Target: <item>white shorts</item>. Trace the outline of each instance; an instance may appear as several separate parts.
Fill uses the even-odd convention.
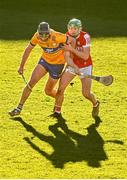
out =
[[[92,75],[92,65],[82,68],[81,67],[79,71],[81,72],[79,73],[90,75]],[[67,66],[65,70],[65,72],[68,72],[72,74],[76,75],[75,70],[76,69],[70,66]],[[79,75],[80,79],[84,78],[84,76],[83,75]]]

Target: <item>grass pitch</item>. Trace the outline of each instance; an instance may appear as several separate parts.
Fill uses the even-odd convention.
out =
[[[127,57],[126,52],[127,38],[93,38],[91,52],[93,57],[94,65],[93,74],[98,75],[105,75],[112,74],[114,77],[114,83],[108,87],[103,86],[97,82],[93,81],[93,91],[100,100],[101,104],[100,111],[100,117],[101,123],[95,121],[91,116],[91,104],[81,96],[81,89],[80,80],[76,77],[73,82],[74,86],[69,86],[66,92],[63,107],[63,118],[61,121],[51,117],[54,101],[53,99],[45,95],[43,90],[47,77],[41,80],[35,87],[30,97],[26,103],[20,117],[16,118],[10,118],[8,114],[7,114],[9,110],[17,105],[20,96],[23,88],[25,85],[21,77],[18,75],[17,70],[24,47],[27,45],[28,41],[1,41],[1,56],[0,79],[1,86],[0,91],[1,100],[0,103],[0,135],[1,139],[0,144],[0,160],[1,158],[0,175],[1,178],[127,178],[127,152],[126,133],[127,125],[126,120],[127,112],[126,108],[127,100],[126,94],[127,90],[126,83],[127,83],[126,74]],[[28,79],[40,56],[40,48],[35,47],[26,65],[25,77]]]
[[[14,0],[1,0],[0,3],[0,178],[69,178],[84,178],[88,179],[91,178],[97,179],[110,178],[127,178],[127,142],[126,138],[127,120],[127,64],[127,55],[126,51],[127,43],[127,15],[126,10],[127,4],[127,0],[78,0],[66,0],[62,1],[54,0],[35,0],[24,0],[20,1]],[[68,87],[65,96],[65,100],[63,106],[63,119],[58,120],[50,116],[54,105],[54,100],[44,94],[44,88],[47,77],[43,79],[37,84],[25,105],[20,117],[14,119],[9,117],[8,111],[17,105],[23,88],[25,85],[22,79],[17,72],[23,51],[32,35],[36,31],[38,24],[42,21],[46,21],[50,23],[51,27],[58,31],[65,32],[68,20],[74,17],[81,19],[84,27],[86,31],[90,32],[92,40],[91,52],[94,64],[93,75],[107,75],[111,74],[115,77],[112,86],[106,87],[94,81],[93,82],[93,91],[99,99],[101,103],[100,110],[100,119],[94,120],[91,116],[91,105],[81,94],[81,89],[80,80],[77,78],[73,81],[74,85]],[[40,57],[41,52],[40,48],[36,47],[31,54],[26,65],[25,76],[28,80],[33,70]]]

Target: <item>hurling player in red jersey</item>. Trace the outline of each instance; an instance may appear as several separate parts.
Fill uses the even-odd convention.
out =
[[[78,74],[80,78],[82,86],[82,92],[83,96],[89,100],[92,104],[93,106],[92,115],[93,117],[97,117],[99,113],[99,102],[91,91],[91,87],[92,81],[90,78],[82,76],[81,74],[87,74],[91,75],[92,73],[92,61],[90,53],[90,35],[86,32],[82,31],[82,25],[80,20],[78,19],[71,19],[68,24],[68,30],[67,35],[75,38],[75,47],[72,47],[72,45],[66,45],[64,46],[65,54],[65,58],[67,62],[67,66],[65,71],[62,76],[60,80],[59,88],[57,93],[55,105],[54,109],[54,113],[57,115],[60,115],[61,113],[61,108],[64,98],[64,93],[66,88],[70,83],[74,77]]]

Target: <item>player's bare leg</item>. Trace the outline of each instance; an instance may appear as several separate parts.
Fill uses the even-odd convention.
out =
[[[56,97],[57,89],[56,85],[58,81],[58,79],[54,79],[49,76],[49,78],[46,84],[45,89],[45,94],[54,98]]]
[[[66,88],[75,76],[75,75],[68,72],[64,72],[60,80],[58,90],[56,95],[56,99],[55,103],[54,112],[60,114],[61,112],[61,108],[64,98],[64,93]]]
[[[82,87],[82,92],[83,96],[89,100],[93,105],[92,115],[93,117],[98,116],[99,112],[99,106],[100,102],[97,100],[95,96],[91,91],[92,80],[89,78],[83,78],[81,79]]]
[[[8,113],[12,116],[19,115],[21,111],[24,104],[30,95],[31,94],[31,90],[42,77],[47,73],[47,72],[44,67],[39,64],[35,67],[35,68],[32,74],[29,82],[28,83],[31,88],[31,89],[26,85],[26,86],[23,91],[21,97],[21,98],[17,107]]]

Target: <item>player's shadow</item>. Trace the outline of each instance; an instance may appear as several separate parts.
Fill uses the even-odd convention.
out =
[[[83,135],[79,133],[75,132],[68,128],[68,127],[65,122],[65,119],[61,117],[62,118],[58,118],[58,122],[51,126],[49,126],[49,130],[53,133],[53,136],[48,136],[43,134],[39,132],[33,127],[25,122],[22,118],[18,117],[16,118],[12,118],[17,121],[18,121],[24,126],[27,131],[31,132],[34,136],[39,138],[39,139],[48,143],[53,147],[53,152],[50,154],[46,152],[40,147],[33,142],[31,138],[25,137],[24,140],[35,150],[52,162],[53,166],[57,168],[64,168],[65,163],[70,162],[79,162],[83,161],[87,162],[88,165],[92,167],[100,167],[101,165],[101,161],[105,161],[108,158],[104,149],[104,143],[105,143],[103,139],[97,131],[97,127],[99,126],[100,117],[97,121],[97,125],[95,120],[95,124],[91,124],[87,129],[88,133],[87,135]],[[116,143],[118,142],[113,142]]]
[[[104,141],[102,137],[100,135],[97,130],[97,126],[98,128],[101,122],[102,122],[99,116],[95,118],[95,123],[94,123],[87,127],[87,131],[88,133],[87,135],[83,135],[79,133],[73,131],[67,127],[64,120],[60,119],[58,119],[58,122],[61,128],[71,139],[75,141],[75,144],[74,155],[71,160],[73,162],[77,162],[86,161],[89,166],[94,167],[100,167],[101,165],[101,161],[106,161],[104,160],[108,159],[108,158],[105,151],[104,150]]]

